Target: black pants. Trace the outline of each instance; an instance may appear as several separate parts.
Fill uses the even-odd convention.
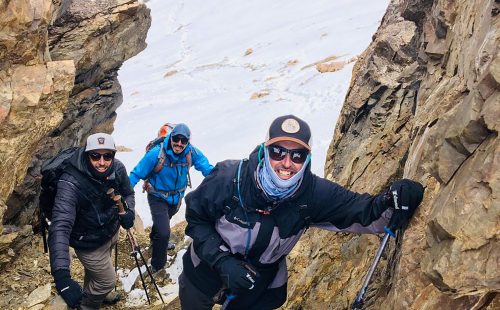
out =
[[[170,235],[170,220],[172,217],[178,210],[177,206],[170,205],[164,200],[148,193],[148,201],[151,212],[153,224],[150,236],[152,247],[152,251],[151,264],[155,270],[160,270],[165,266],[168,243]]]
[[[181,309],[186,310],[208,310],[213,308],[214,304],[211,298],[207,296],[202,292],[196,288],[182,272],[178,278],[179,288],[179,297],[181,305]]]
[[[207,296],[194,285],[186,276],[183,271],[178,278],[179,288],[179,297],[181,305],[181,309],[186,310],[210,310],[214,305],[213,296]],[[286,301],[286,285],[275,289],[269,289],[250,306],[241,307],[236,300],[229,302],[227,309],[235,310],[239,310],[243,309],[248,310],[269,310],[276,309]]]

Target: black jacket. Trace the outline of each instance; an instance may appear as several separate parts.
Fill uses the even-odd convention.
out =
[[[123,197],[130,211],[134,212],[135,201],[133,189],[130,184],[125,167],[116,157],[111,167],[112,171],[105,181],[95,179],[90,172],[84,149],[80,148],[76,151],[64,173],[60,177],[57,186],[57,191],[52,212],[52,218],[49,230],[48,242],[50,251],[50,260],[52,273],[59,269],[70,269],[69,250],[68,245],[78,249],[95,249],[111,239],[119,229],[119,220],[118,211],[113,201],[107,196],[106,191],[111,187]]]
[[[192,245],[183,258],[185,276],[208,296],[213,296],[222,287],[219,276],[213,267],[220,258],[226,255],[233,255],[250,263],[258,269],[261,275],[253,290],[247,290],[238,294],[238,298],[230,302],[231,307],[244,309],[253,307],[276,308],[285,302],[287,275],[285,258],[290,252],[308,225],[336,231],[367,233],[381,233],[393,212],[387,208],[391,203],[385,195],[371,195],[354,193],[332,182],[314,175],[307,166],[300,188],[291,197],[282,200],[271,201],[259,187],[256,181],[255,174],[258,163],[258,149],[254,149],[248,161],[242,161],[240,177],[240,193],[237,189],[239,161],[225,161],[217,164],[212,172],[197,189],[186,196],[186,217],[187,223],[186,234],[193,238]]]

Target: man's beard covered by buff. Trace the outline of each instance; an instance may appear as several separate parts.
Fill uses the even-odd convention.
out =
[[[301,169],[293,176],[290,179],[284,180],[279,177],[273,169],[270,163],[268,149],[264,147],[264,159],[259,165],[257,169],[258,173],[258,179],[260,184],[264,190],[266,194],[272,198],[282,199],[292,194],[298,187],[301,183],[305,169],[309,163],[310,159],[309,156],[304,164]]]

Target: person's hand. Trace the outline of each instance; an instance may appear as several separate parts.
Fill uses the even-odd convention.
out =
[[[253,289],[255,281],[259,277],[259,273],[255,269],[254,267],[247,263],[231,256],[225,256],[216,263],[215,268],[219,273],[225,287],[232,291],[240,289]]]
[[[132,228],[134,224],[135,214],[129,210],[125,214],[119,215],[119,218],[121,226],[126,230]]]
[[[59,295],[63,298],[67,305],[71,308],[76,308],[80,303],[82,299],[83,294],[82,289],[78,283],[71,279],[70,273],[68,270],[64,270],[60,269],[55,272],[53,276],[55,281],[57,291]]]
[[[389,190],[393,200],[393,205],[394,211],[389,223],[388,228],[393,232],[396,230],[406,226],[421,202],[423,198],[424,188],[420,183],[407,179],[402,179],[392,183]]]

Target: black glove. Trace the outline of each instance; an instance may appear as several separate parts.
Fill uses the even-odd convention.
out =
[[[59,294],[70,308],[76,308],[80,303],[82,299],[82,289],[78,283],[71,279],[70,272],[67,270],[60,269],[55,271],[53,275],[55,282],[57,291]]]
[[[421,202],[423,198],[424,188],[420,183],[407,179],[402,179],[392,183],[389,192],[393,200],[392,202],[394,210],[391,218],[388,227],[392,232],[406,226]]]
[[[259,276],[258,272],[256,271],[254,267],[247,263],[231,256],[225,256],[218,261],[214,267],[219,273],[223,282],[224,286],[233,291],[240,289],[253,289],[255,281]]]
[[[135,214],[129,210],[125,214],[121,215],[119,215],[119,218],[121,226],[125,229],[129,229],[133,227],[134,224]]]

